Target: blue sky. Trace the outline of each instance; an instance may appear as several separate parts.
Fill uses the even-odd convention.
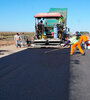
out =
[[[90,5],[89,7],[90,3],[90,0],[0,0],[0,31],[7,31],[24,32],[30,32],[34,31],[34,20],[35,22],[34,16],[35,14],[40,13],[48,12],[50,8],[68,8],[67,19],[67,27],[69,27],[72,32],[79,31],[89,31],[90,33]]]

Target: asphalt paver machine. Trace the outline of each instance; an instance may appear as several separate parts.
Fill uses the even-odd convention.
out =
[[[48,13],[39,13],[34,16],[35,18],[35,38],[33,42],[36,46],[38,44],[39,46],[43,45],[45,46],[49,45],[47,46],[53,45],[60,46],[60,45],[64,40],[67,35],[67,30],[68,28],[66,27],[67,13],[67,9],[65,8],[51,8]]]

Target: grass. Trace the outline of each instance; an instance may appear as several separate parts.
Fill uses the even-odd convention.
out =
[[[0,40],[11,40],[15,37],[14,36],[17,32],[0,32]],[[34,32],[24,32],[25,35],[29,38],[33,38],[34,36]],[[20,33],[21,33],[23,32],[18,32]]]

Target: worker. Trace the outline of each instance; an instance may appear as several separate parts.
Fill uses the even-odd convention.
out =
[[[63,24],[63,16],[61,14],[61,17],[59,19],[59,24]]]
[[[23,33],[21,34],[22,42],[23,47],[25,47],[25,45],[27,38],[25,34]]]
[[[42,19],[38,24],[38,28],[41,35],[41,39],[43,37],[44,25]]]
[[[88,36],[82,35],[80,37],[80,44],[83,42],[87,42],[88,38],[86,37]]]
[[[22,38],[21,38],[19,33],[15,33],[17,34],[14,36],[15,44],[15,45],[18,49],[18,45],[21,49],[21,42]]]
[[[82,55],[86,55],[85,54],[82,49],[79,42],[80,37],[78,36],[79,37],[76,36],[72,36],[69,40],[67,36],[65,39],[66,40],[67,40],[63,47],[64,47],[68,44],[72,45],[71,46],[71,50],[70,55],[73,55],[75,47],[77,47]]]
[[[85,50],[86,46],[88,40],[87,36],[83,35],[80,36],[80,40],[81,48],[82,46]]]
[[[80,32],[76,32],[76,36],[79,36],[80,37],[80,41],[81,47],[85,49],[86,44],[88,40],[87,36],[83,35],[82,36]]]

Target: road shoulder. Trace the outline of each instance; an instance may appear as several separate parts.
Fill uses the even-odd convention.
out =
[[[15,45],[12,45],[8,46],[1,46],[0,49],[0,58],[4,57],[17,52],[27,49],[26,47],[16,48]]]

